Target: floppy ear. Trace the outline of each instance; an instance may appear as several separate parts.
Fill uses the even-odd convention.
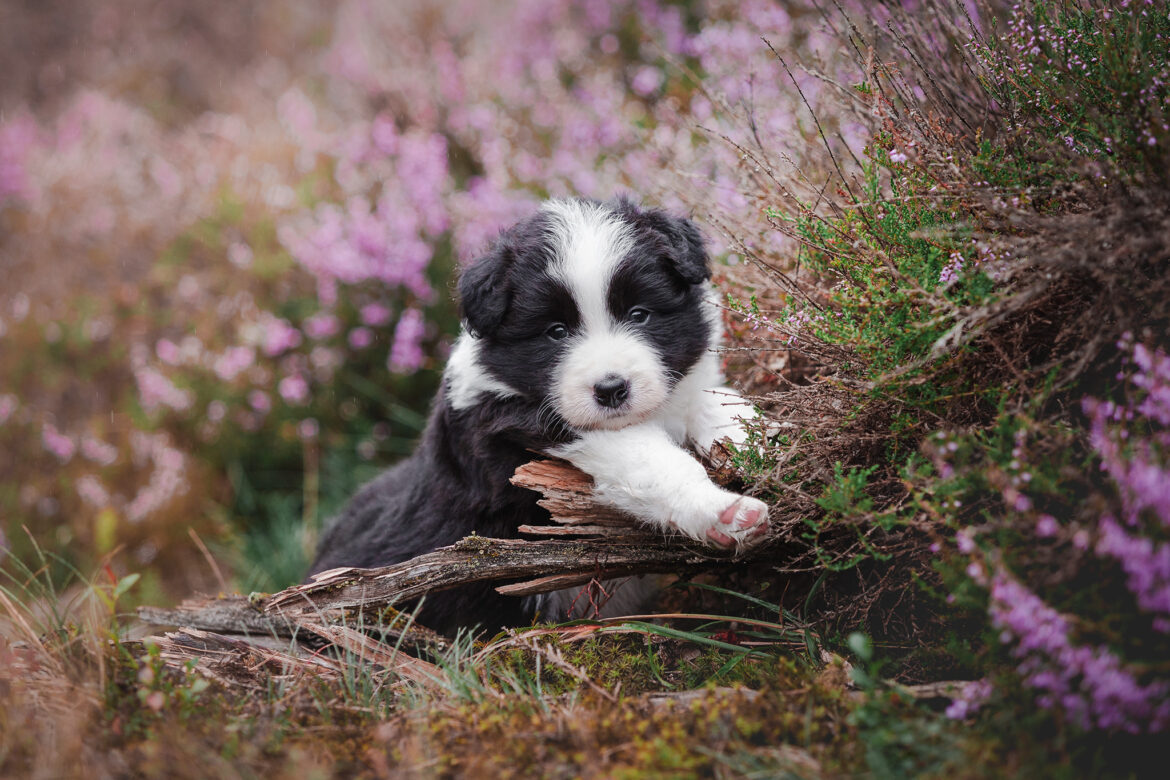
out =
[[[461,312],[469,330],[475,336],[491,335],[501,324],[511,299],[511,286],[508,280],[508,273],[513,257],[511,250],[501,243],[492,248],[490,252],[474,261],[461,275],[458,285]]]
[[[641,211],[641,216],[650,227],[665,238],[670,250],[669,255],[664,259],[672,271],[689,284],[698,284],[710,278],[711,274],[702,236],[696,226],[689,219],[676,217],[655,209]]]
[[[711,274],[702,236],[697,227],[688,219],[662,215],[665,225],[659,229],[666,235],[675,251],[674,265],[679,275],[690,284],[698,284],[710,278]]]

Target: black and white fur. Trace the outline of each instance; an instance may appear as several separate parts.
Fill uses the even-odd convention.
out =
[[[767,505],[755,499],[731,493],[713,484],[687,445],[703,453],[724,436],[739,444],[746,438],[739,421],[756,412],[725,384],[714,349],[721,341],[721,318],[708,281],[710,273],[700,234],[691,222],[623,201],[555,200],[502,234],[490,251],[467,268],[458,283],[465,328],[454,347],[427,426],[416,453],[364,487],[323,537],[312,573],[343,566],[372,567],[398,563],[469,536],[515,537],[521,524],[547,524],[534,492],[512,486],[508,478],[537,451],[564,458],[594,477],[596,499],[638,517],[647,524],[717,546],[738,547],[759,539],[767,527]],[[418,620],[441,631],[476,624],[488,629],[530,622],[538,612],[545,619],[562,619],[574,592],[523,600],[501,596],[486,584],[429,595]],[[637,608],[646,588],[622,588],[605,611],[616,614]]]

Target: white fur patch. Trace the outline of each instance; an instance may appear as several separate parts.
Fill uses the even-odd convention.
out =
[[[586,430],[620,428],[643,420],[657,411],[666,399],[669,390],[665,377],[665,370],[656,352],[639,338],[615,325],[598,333],[587,331],[572,339],[565,356],[558,365],[554,378],[553,393],[558,413],[573,427]],[[594,386],[609,375],[616,375],[629,383],[629,401],[616,408],[608,408],[598,403],[594,396]]]
[[[612,324],[606,302],[610,281],[619,263],[634,248],[634,239],[628,225],[602,205],[575,201],[551,201],[543,209],[552,219],[554,261],[548,270],[551,275],[561,280],[572,293],[580,311],[584,330],[598,332]]]
[[[674,441],[663,427],[653,421],[616,430],[592,431],[581,434],[575,441],[552,449],[550,454],[567,460],[594,478],[593,498],[603,504],[617,508],[663,530],[674,530],[700,541],[738,547],[756,543],[767,526],[768,506],[757,499],[734,494],[714,484],[701,464]]]
[[[670,391],[660,356],[625,323],[615,321],[607,305],[610,284],[621,260],[631,251],[635,243],[629,226],[604,206],[575,201],[553,201],[543,209],[551,216],[553,257],[548,273],[561,281],[572,294],[580,315],[580,326],[570,341],[554,375],[552,395],[557,412],[573,427],[584,430],[621,428],[648,418],[664,403]],[[594,385],[613,375],[629,383],[629,399],[616,409],[599,404],[594,395]]]
[[[519,395],[519,392],[488,374],[478,361],[478,354],[479,341],[468,333],[464,332],[460,336],[450,355],[444,374],[447,385],[446,389],[447,399],[453,409],[460,410],[470,407],[477,402],[481,394],[490,393],[503,398]]]

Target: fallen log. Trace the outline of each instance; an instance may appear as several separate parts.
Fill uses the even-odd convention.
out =
[[[197,637],[222,651],[233,646],[231,636],[246,636],[261,652],[273,650],[275,639],[314,645],[328,644],[390,664],[363,636],[374,635],[413,654],[447,647],[445,638],[423,627],[412,624],[393,608],[432,593],[472,583],[498,583],[497,592],[517,597],[563,589],[601,580],[633,575],[671,573],[683,575],[758,558],[770,545],[757,545],[745,557],[706,546],[682,536],[669,536],[641,525],[634,518],[592,501],[592,478],[561,460],[536,460],[518,468],[511,482],[542,494],[538,504],[550,512],[549,526],[521,526],[521,534],[545,537],[537,540],[472,537],[405,562],[376,569],[341,568],[319,573],[312,581],[269,595],[190,599],[173,608],[140,607],[138,616],[149,624],[183,627],[187,634],[168,634],[165,641],[172,653],[199,654]],[[713,477],[724,484],[735,477],[725,458],[715,467]]]
[[[310,616],[291,619],[263,612],[257,600],[239,595],[216,597],[197,597],[186,600],[174,608],[138,607],[138,617],[150,625],[185,627],[215,634],[243,635],[253,644],[266,639],[281,639],[287,645],[289,640],[312,634],[330,641],[338,634],[330,633],[338,627],[368,629],[377,633],[383,642],[416,652],[424,648],[443,649],[446,645],[445,637],[410,621],[408,615],[366,614],[360,611],[335,610],[323,607]]]
[[[733,560],[732,555],[708,549],[680,537],[662,538],[638,534],[635,538],[624,537],[568,540],[552,539],[533,541],[514,539],[492,539],[474,536],[403,563],[376,569],[341,568],[319,573],[310,583],[295,586],[259,600],[259,607],[267,614],[291,618],[325,609],[373,609],[407,602],[429,593],[478,582],[519,580],[526,578],[575,575],[578,582],[638,574],[682,572],[692,567]],[[551,591],[572,583],[562,580],[535,592]]]
[[[250,598],[240,595],[231,595],[216,598],[204,597],[191,598],[172,608],[163,608],[144,606],[138,608],[138,617],[151,625],[181,626],[217,633],[232,633],[261,636],[292,637],[296,631],[296,624],[281,617],[266,614],[251,602]]]

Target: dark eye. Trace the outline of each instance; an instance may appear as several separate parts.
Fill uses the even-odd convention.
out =
[[[546,328],[545,335],[550,339],[556,341],[562,340],[569,335],[568,327],[560,323],[555,323]]]
[[[636,324],[644,324],[650,319],[651,313],[648,309],[641,307],[634,307],[628,312],[627,316],[630,321]]]

